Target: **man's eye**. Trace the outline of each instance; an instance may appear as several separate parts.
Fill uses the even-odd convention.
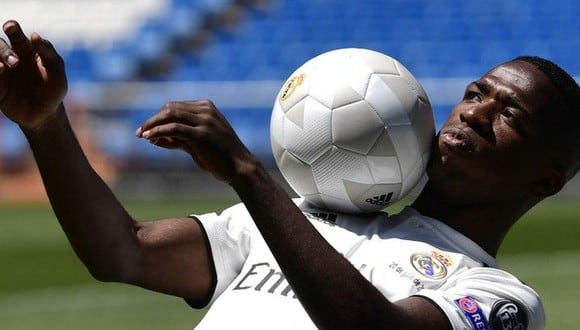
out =
[[[479,93],[472,91],[467,91],[465,97],[468,100],[476,101],[477,102],[481,102],[482,100],[481,96]]]
[[[515,116],[513,112],[508,109],[505,109],[500,112],[501,115],[507,118],[514,118]]]

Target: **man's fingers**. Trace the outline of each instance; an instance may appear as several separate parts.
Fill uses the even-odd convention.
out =
[[[162,138],[168,138],[186,141],[196,137],[198,135],[197,133],[198,127],[188,125],[179,123],[172,122],[170,123],[162,124],[151,128],[143,132],[143,137],[151,141]]]
[[[10,46],[4,39],[0,38],[0,72],[4,70],[4,64],[8,66],[9,67],[15,67],[18,63],[19,59],[15,52],[12,50]]]
[[[200,115],[194,113],[183,109],[180,103],[176,102],[170,102],[163,107],[161,111],[145,121],[141,127],[135,132],[138,137],[148,137],[141,134],[148,131],[152,128],[158,126],[171,123],[180,123],[185,125],[194,126],[198,125],[201,119]]]
[[[171,138],[156,138],[158,139],[153,139],[149,140],[150,143],[156,146],[168,149],[175,149],[179,148],[179,144],[175,139]]]
[[[15,20],[11,20],[6,22],[3,26],[4,31],[10,41],[11,47],[16,54],[20,57],[27,56],[32,53],[32,46],[30,41],[24,33],[21,28],[19,24]]]
[[[32,46],[37,53],[40,57],[45,68],[50,71],[61,70],[64,68],[64,62],[52,44],[48,40],[44,39],[37,33],[33,33],[31,36],[31,42]]]

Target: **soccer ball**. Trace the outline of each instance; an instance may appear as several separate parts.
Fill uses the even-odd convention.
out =
[[[408,70],[394,58],[372,50],[356,48],[346,48],[326,52],[307,61],[294,72],[284,84],[278,94],[272,111],[270,129],[273,154],[281,173],[297,194],[318,207],[346,213],[366,213],[380,210],[404,197],[423,177],[435,131],[432,107],[422,87]]]

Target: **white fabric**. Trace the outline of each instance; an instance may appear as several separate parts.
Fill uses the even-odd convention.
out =
[[[455,329],[490,329],[490,316],[501,320],[499,313],[489,316],[493,306],[507,301],[523,307],[529,329],[544,329],[544,311],[537,294],[510,274],[497,268],[497,261],[471,240],[439,221],[421,215],[412,208],[405,208],[400,214],[389,217],[384,213],[372,218],[364,218],[327,212],[314,209],[296,200],[307,217],[328,241],[392,302],[413,295],[421,295],[433,301],[447,316]],[[214,213],[197,216],[205,228],[210,244],[217,275],[217,286],[208,312],[196,329],[315,329],[313,324],[292,291],[243,204],[238,204],[226,210],[220,215]],[[466,302],[468,307],[475,305],[477,312],[469,313],[459,308],[459,302]],[[505,313],[503,320],[506,327],[519,325]],[[485,318],[484,323],[477,323],[479,317]]]

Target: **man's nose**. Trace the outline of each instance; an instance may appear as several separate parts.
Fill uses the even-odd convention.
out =
[[[488,100],[474,105],[464,110],[459,114],[460,120],[472,128],[472,129],[491,143],[495,140],[493,130],[493,122],[494,114],[498,105],[495,100]]]

